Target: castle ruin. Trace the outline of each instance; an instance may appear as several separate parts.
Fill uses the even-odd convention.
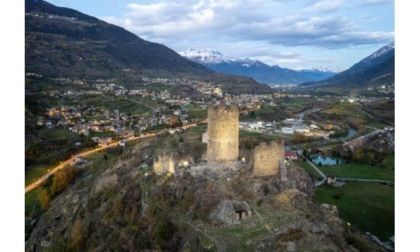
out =
[[[278,174],[281,163],[284,167],[284,140],[280,143],[273,141],[268,145],[264,142],[260,143],[259,145],[255,147],[253,157],[253,175],[258,177],[265,176],[269,176]],[[286,175],[283,171],[282,173],[282,177]]]
[[[239,150],[239,110],[236,104],[231,105],[222,104],[218,105],[208,105],[208,124],[207,147],[207,161],[210,162],[227,163],[237,161]]]
[[[174,157],[173,153],[159,153],[158,156],[157,160],[154,160],[153,165],[153,172],[158,175],[162,175],[168,173],[176,174],[175,173],[175,164]]]

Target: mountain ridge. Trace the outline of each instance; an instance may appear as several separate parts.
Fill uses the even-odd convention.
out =
[[[180,55],[193,61],[201,64],[217,72],[247,76],[255,79],[261,83],[265,83],[273,85],[278,84],[300,84],[304,82],[325,79],[337,73],[328,70],[310,69],[294,70],[286,68],[283,68],[277,65],[270,66],[258,60],[253,60],[248,58],[242,59],[226,56],[219,52],[210,50],[198,50],[190,49],[179,53]]]
[[[238,76],[232,76],[220,75],[200,64],[191,61],[182,57],[177,53],[164,45],[147,41],[124,29],[101,20],[84,14],[75,10],[55,6],[45,1],[25,0],[25,71],[41,75],[46,78],[100,79],[118,78],[123,84],[138,83],[142,76],[169,77],[188,77],[212,81],[216,78],[218,84],[234,92],[255,93],[268,93],[272,90],[267,86],[259,84],[255,80]]]
[[[322,86],[329,87],[333,86],[338,87],[342,86],[349,87],[358,87],[367,85],[382,84],[394,84],[395,80],[395,45],[393,41],[391,43],[382,47],[352,66],[348,69],[332,77],[322,81],[314,82],[309,82],[301,84],[301,86]]]

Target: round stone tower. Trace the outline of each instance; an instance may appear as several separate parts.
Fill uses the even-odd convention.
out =
[[[219,105],[208,105],[208,131],[207,154],[207,158],[208,162],[214,162],[225,163],[237,161],[239,150],[239,110],[237,105],[228,105],[223,104]]]

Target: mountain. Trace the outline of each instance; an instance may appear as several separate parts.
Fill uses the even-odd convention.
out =
[[[376,84],[394,84],[395,68],[394,66],[395,62],[395,48],[394,41],[376,51],[351,67],[347,70],[340,73],[332,77],[322,81],[305,83],[301,86],[340,86],[357,87]]]
[[[193,61],[204,65],[217,72],[245,76],[253,78],[261,83],[274,84],[300,84],[304,82],[322,80],[330,77],[337,73],[327,70],[311,69],[298,71],[280,67],[276,65],[274,66],[270,66],[258,60],[245,59],[241,59],[225,56],[219,52],[213,51],[188,49],[190,50],[178,53],[181,55]]]
[[[113,25],[71,9],[58,7],[41,0],[25,0],[25,65],[26,71],[52,78],[60,77],[81,79],[116,78],[125,83],[135,82],[143,75],[162,77],[175,76],[205,78],[211,81],[214,77],[222,80],[218,84],[230,86],[239,83],[246,89],[241,91],[257,90],[257,92],[269,92],[269,86],[263,86],[248,78],[230,76],[229,81],[205,67],[182,57],[174,51],[163,45],[146,41],[120,27]]]

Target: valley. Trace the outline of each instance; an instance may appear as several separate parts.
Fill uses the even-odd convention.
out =
[[[240,40],[247,36],[237,34],[242,28],[231,23],[234,29],[211,40],[230,55],[249,54],[232,58],[214,50],[184,50],[195,39],[204,37],[205,25],[194,31],[193,36],[184,34],[185,24],[201,25],[224,11],[242,8],[235,3],[203,2],[190,8],[180,8],[183,3],[126,4],[131,11],[123,21],[108,16],[105,21],[70,8],[59,7],[42,0],[25,0],[25,179],[25,251],[338,251],[395,251],[395,188],[397,184],[395,172],[395,45],[390,38],[363,43],[367,38],[343,46],[343,41],[333,41],[334,32],[321,39],[312,38],[323,23],[313,16],[320,24],[306,25],[294,17],[273,18],[269,25],[288,26],[286,30],[274,29],[268,44],[283,44],[276,49],[260,44],[266,29],[259,29],[255,40],[244,42]],[[364,55],[344,71],[332,71],[325,67],[299,67],[328,64],[339,67],[340,57],[349,48]],[[157,41],[171,41],[178,50],[144,39],[157,36],[151,29],[161,28]],[[312,29],[310,38],[302,39],[305,29],[292,36],[294,43],[281,39],[306,26]],[[184,19],[174,28],[174,23],[148,26],[148,22],[166,21],[180,16]],[[250,33],[265,20],[262,16],[244,27]],[[298,1],[305,16],[314,13]],[[232,16],[232,20],[243,22],[243,17]],[[228,38],[223,47],[216,43]],[[141,24],[135,30],[131,24],[137,22]],[[251,50],[243,50],[243,46],[253,46]]]

